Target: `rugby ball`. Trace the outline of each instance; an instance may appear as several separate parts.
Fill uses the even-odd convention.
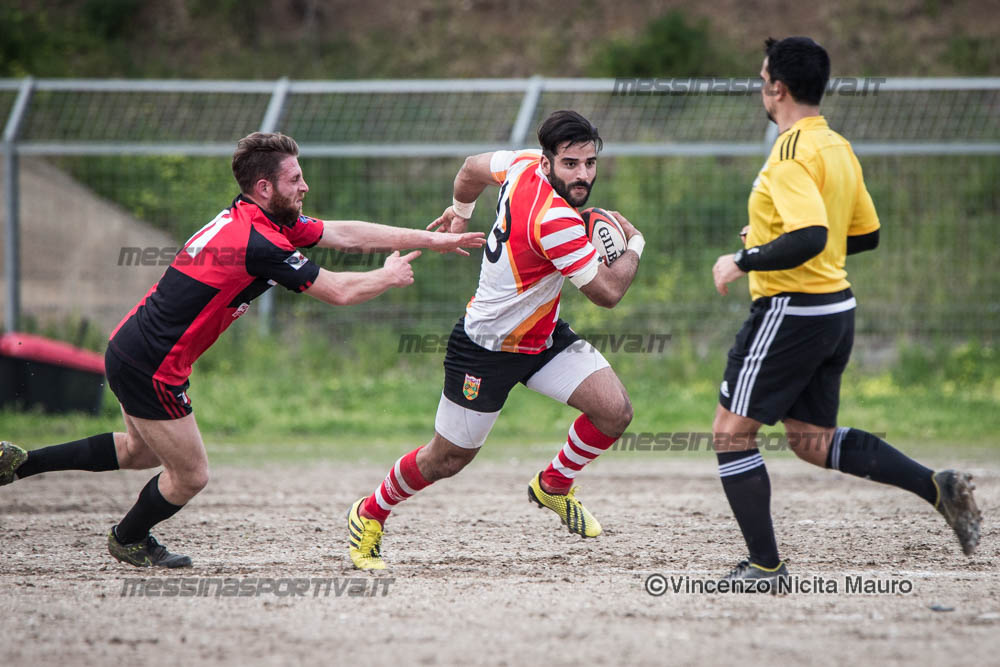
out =
[[[598,253],[600,262],[609,265],[624,253],[627,247],[627,241],[624,230],[617,220],[609,213],[601,208],[591,207],[580,212],[584,222],[585,232]]]

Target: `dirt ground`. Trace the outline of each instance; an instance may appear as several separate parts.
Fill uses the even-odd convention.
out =
[[[500,664],[586,665],[649,664],[995,664],[1000,651],[1000,533],[993,520],[1000,504],[1000,466],[971,463],[985,520],[982,544],[974,558],[965,558],[942,519],[914,495],[786,460],[770,463],[779,546],[800,582],[833,581],[838,593],[794,593],[783,596],[644,592],[644,579],[657,572],[677,583],[713,580],[741,557],[742,543],[710,460],[598,462],[583,474],[581,497],[604,524],[606,534],[587,542],[561,529],[555,516],[526,502],[525,486],[535,464],[477,462],[456,478],[435,485],[403,505],[390,520],[383,547],[391,568],[376,577],[350,570],[343,519],[350,502],[381,480],[384,467],[327,464],[270,468],[216,467],[209,487],[185,510],[155,531],[172,550],[193,555],[194,569],[150,573],[113,562],[105,551],[105,532],[130,505],[148,473],[55,473],[21,481],[0,490],[0,607],[3,613],[3,664],[39,666],[53,664]],[[199,578],[234,578],[256,597],[220,595],[222,582],[193,596]],[[896,594],[847,592],[845,575],[887,586],[896,581]],[[122,594],[142,581],[160,583],[144,596]]]

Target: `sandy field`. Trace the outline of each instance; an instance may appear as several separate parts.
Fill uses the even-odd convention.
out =
[[[535,463],[475,462],[458,477],[433,485],[390,517],[383,547],[391,569],[374,576],[350,569],[344,519],[349,503],[378,484],[387,467],[334,463],[260,468],[217,466],[210,486],[180,514],[154,531],[171,550],[192,555],[196,565],[187,570],[140,570],[114,562],[106,552],[105,532],[130,506],[149,473],[51,473],[0,488],[0,608],[4,616],[4,665],[129,664],[586,665],[653,664],[997,664],[1000,646],[1000,533],[993,521],[1000,503],[1000,466],[971,462],[985,519],[982,543],[975,557],[965,558],[943,520],[926,504],[905,492],[790,461],[770,462],[778,542],[800,589],[787,595],[708,593],[693,590],[729,571],[744,549],[711,460],[660,459],[597,462],[582,475],[580,496],[605,526],[604,536],[586,541],[563,530],[554,514],[528,503],[525,490]],[[645,581],[662,574],[668,590],[658,597],[645,592]],[[875,591],[848,590],[850,582]]]

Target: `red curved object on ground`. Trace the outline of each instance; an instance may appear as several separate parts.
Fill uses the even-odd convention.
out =
[[[78,348],[67,343],[51,340],[40,336],[21,333],[9,333],[0,336],[0,356],[45,363],[103,375],[105,371],[103,355]]]

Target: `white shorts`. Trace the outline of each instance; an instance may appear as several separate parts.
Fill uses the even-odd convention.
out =
[[[600,352],[587,341],[579,339],[569,347],[561,351],[528,377],[524,384],[530,389],[566,404],[573,393],[590,375],[610,365]],[[480,412],[455,402],[443,394],[439,402],[435,423],[435,430],[441,437],[458,446],[473,450],[482,446],[500,413],[500,409],[489,412]],[[488,382],[491,378],[483,378],[482,382]]]

